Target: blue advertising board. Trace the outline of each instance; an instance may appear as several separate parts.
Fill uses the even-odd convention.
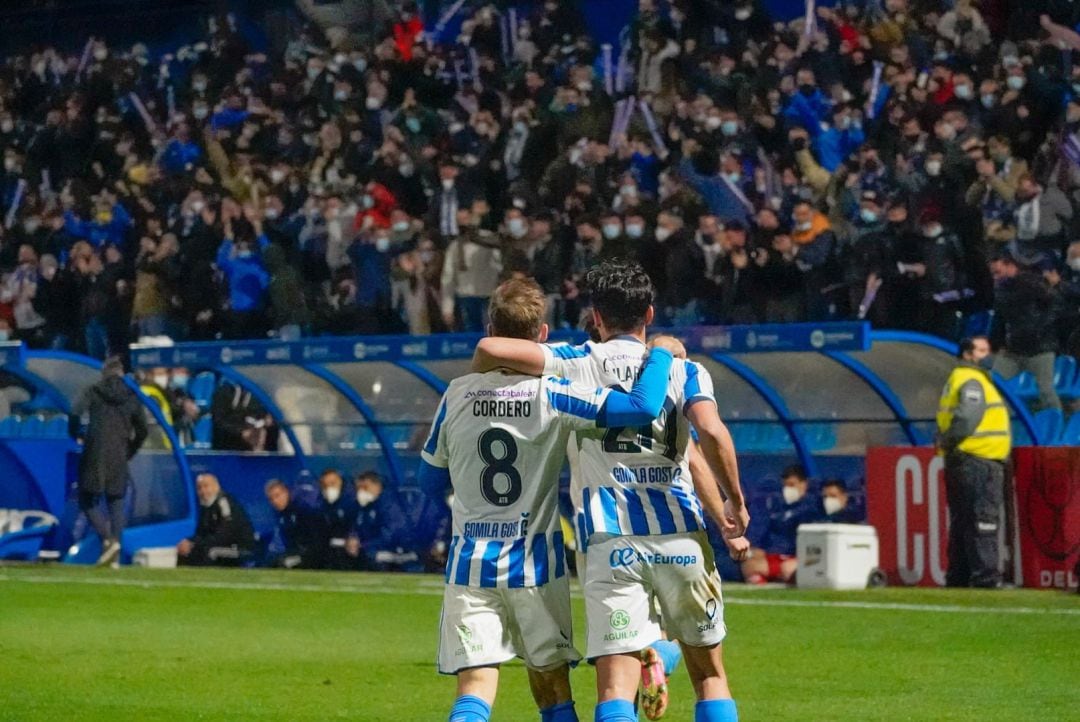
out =
[[[360,361],[422,361],[469,358],[481,334],[444,334],[424,337],[407,336],[320,337],[292,342],[270,341],[182,343],[170,346],[133,345],[131,349],[132,366],[142,368],[158,366],[203,368],[223,365],[318,364]],[[681,329],[652,329],[652,333],[669,333],[683,340],[690,353],[743,353],[811,351],[864,351],[870,347],[869,325],[865,323],[833,323],[829,324],[791,324],[697,327]],[[588,339],[584,332],[557,332],[550,337],[553,342],[581,343]]]

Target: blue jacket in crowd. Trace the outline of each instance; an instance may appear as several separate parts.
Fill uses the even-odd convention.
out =
[[[166,146],[160,158],[159,165],[169,175],[178,175],[188,171],[190,166],[192,167],[198,163],[202,155],[202,151],[198,144],[192,141],[183,142],[174,137]]]
[[[231,310],[239,312],[256,311],[263,307],[270,279],[261,259],[261,250],[267,246],[269,242],[265,235],[260,235],[258,239],[259,251],[251,251],[244,255],[234,254],[235,245],[231,239],[226,239],[218,250],[217,265],[228,281]]]
[[[81,219],[71,211],[64,212],[65,230],[74,238],[86,240],[97,249],[107,245],[114,245],[121,249],[125,247],[129,230],[133,227],[133,221],[130,215],[121,203],[116,203],[111,210],[111,219],[106,222],[102,222],[96,219],[91,221]]]
[[[679,167],[679,173],[691,188],[701,195],[711,213],[715,215],[724,223],[736,220],[749,227],[751,217],[751,211],[739,198],[720,175],[706,176],[699,173],[694,169],[691,160],[687,158],[682,161]]]

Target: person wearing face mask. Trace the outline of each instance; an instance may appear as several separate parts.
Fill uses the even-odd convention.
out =
[[[356,521],[360,508],[355,496],[346,489],[343,477],[336,469],[325,469],[319,477],[320,499],[320,510],[324,518],[328,534],[327,567],[336,570],[354,570],[358,567],[358,550],[354,544],[350,544],[350,539],[355,540]],[[357,553],[350,553],[351,549]]]
[[[397,199],[387,187],[379,183],[372,181],[365,186],[359,200],[359,209],[353,224],[353,231],[358,232],[368,232],[374,229],[380,229],[391,228],[391,215],[398,205]]]
[[[922,330],[940,337],[954,339],[958,336],[964,299],[969,295],[966,253],[960,240],[953,227],[945,228],[943,210],[939,205],[931,203],[923,208],[917,219],[921,232],[920,253],[923,263],[920,267],[911,269],[916,275],[921,274],[920,295]]]
[[[303,503],[281,480],[271,479],[264,487],[265,496],[277,516],[276,527],[279,538],[284,548],[283,552],[273,559],[273,566],[289,569],[323,569],[327,567],[328,530],[325,518],[320,510]]]
[[[1067,242],[1066,236],[1073,216],[1073,208],[1065,194],[1054,183],[1044,187],[1030,174],[1023,174],[1019,180],[1015,198],[1016,206],[1014,226],[1016,231],[1016,236],[1011,248],[1014,256],[1029,263],[1033,262],[1043,255],[1053,259],[1059,259],[1063,256]]]
[[[243,565],[253,555],[255,544],[254,531],[248,515],[244,508],[234,496],[223,490],[216,475],[204,472],[196,477],[196,490],[199,503],[197,526],[193,536],[182,540],[177,545],[177,563],[181,566],[208,566],[235,567]]]
[[[268,307],[271,325],[280,340],[297,340],[310,330],[312,318],[304,288],[304,281],[296,266],[288,262],[285,249],[280,244],[272,243],[267,246],[262,254],[262,259],[269,277],[269,283],[267,289]]]
[[[263,231],[261,219],[256,217],[253,223],[244,218],[230,219],[225,222],[225,237],[218,251],[216,265],[223,275],[228,287],[230,307],[228,315],[228,334],[230,338],[239,339],[257,338],[266,334],[265,310],[270,279],[261,254],[270,243]]]
[[[354,550],[359,561],[361,569],[383,571],[406,571],[418,569],[419,555],[414,547],[415,531],[405,505],[396,490],[386,488],[381,476],[373,471],[365,471],[357,475],[354,481],[354,493],[359,509],[349,549]]]
[[[830,523],[855,524],[863,523],[864,518],[853,502],[848,492],[847,487],[841,479],[827,479],[821,486],[822,507],[824,514],[824,521]]]
[[[1011,427],[1008,409],[991,376],[989,368],[990,344],[986,337],[977,336],[960,341],[958,355],[959,363],[946,382],[939,402],[936,444],[939,455],[944,457],[946,493],[949,513],[947,586],[995,588],[1000,586],[998,530],[1004,495],[1004,468],[1011,451]]]
[[[825,320],[835,314],[837,303],[834,292],[829,292],[839,281],[841,268],[838,263],[838,242],[827,217],[815,209],[810,202],[803,200],[796,203],[792,211],[793,232],[791,236],[797,248],[796,263],[803,275],[803,285],[807,320],[814,321]]]
[[[425,225],[436,230],[443,239],[444,244],[448,244],[463,231],[457,219],[460,210],[467,209],[478,195],[471,186],[460,178],[460,170],[450,157],[439,161],[438,170],[438,178],[439,184],[429,202],[429,210]]]
[[[968,205],[981,208],[985,233],[993,240],[1009,240],[1008,230],[1012,225],[1012,212],[1020,177],[1028,172],[1028,166],[1025,160],[1013,156],[1010,139],[1004,135],[996,135],[987,140],[986,149],[989,156],[975,161],[976,178],[968,188],[964,198]]]
[[[862,193],[857,217],[853,222],[854,231],[845,245],[842,262],[845,282],[848,288],[848,307],[853,313],[857,309],[862,313],[861,318],[866,318],[873,304],[867,302],[877,299],[870,296],[871,289],[879,289],[884,268],[890,263],[885,255],[887,250],[882,238],[887,223],[885,201],[877,192],[868,190]],[[866,310],[861,308],[866,303]]]
[[[409,248],[402,245],[394,246],[389,228],[379,228],[362,234],[350,245],[348,252],[357,286],[356,304],[361,325],[360,331],[366,333],[399,333],[404,331],[402,317],[393,310],[393,290],[391,278],[394,259]]]
[[[1038,390],[1038,397],[1034,405],[1036,410],[1061,408],[1061,401],[1057,394],[1053,381],[1055,357],[1058,350],[1058,342],[1055,325],[1059,309],[1056,295],[1041,273],[1020,265],[1017,259],[1004,250],[991,260],[990,267],[994,282],[994,324],[992,328],[992,339],[999,350],[994,360],[994,371],[1009,380],[1025,370],[1034,376]]]
[[[461,230],[461,234],[452,240],[447,249],[441,277],[441,309],[444,323],[451,329],[458,327],[456,322],[460,319],[460,330],[470,332],[481,332],[485,326],[488,300],[495,288],[504,266],[503,252],[496,235],[485,229],[479,227],[479,201],[473,207],[459,210],[456,224]]]
[[[767,504],[768,525],[757,534],[751,535],[750,557],[742,563],[742,572],[747,584],[763,584],[772,580],[791,584],[797,570],[796,545],[796,533],[799,525],[818,521],[821,516],[821,502],[809,493],[809,481],[805,469],[800,465],[793,465],[783,470],[781,477],[781,500],[770,495]]]

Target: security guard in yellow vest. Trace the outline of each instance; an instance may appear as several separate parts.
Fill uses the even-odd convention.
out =
[[[1007,406],[992,381],[986,364],[990,353],[990,345],[986,337],[975,337],[961,342],[959,355],[962,362],[952,372],[942,392],[937,417],[939,453],[945,455],[945,477],[950,523],[948,545],[948,569],[946,580],[948,586],[1000,587],[998,530],[1003,500],[1004,464],[1011,450],[1010,422]]]

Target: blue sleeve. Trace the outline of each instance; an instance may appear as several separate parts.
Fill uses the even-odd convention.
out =
[[[642,371],[629,394],[618,391],[611,392],[601,407],[597,419],[597,425],[601,427],[615,427],[638,426],[649,423],[658,417],[665,405],[669,376],[674,357],[666,349],[654,348],[650,352]]]
[[[119,203],[115,203],[112,210],[113,215],[111,225],[118,230],[123,231],[133,224],[132,218],[123,205]]]
[[[267,236],[263,233],[258,236],[257,241],[258,248],[261,252],[266,249],[270,242]]]
[[[421,461],[417,476],[417,481],[420,488],[426,495],[442,500],[445,493],[451,486],[451,480],[448,468],[437,467],[421,459]]]
[[[225,239],[219,248],[216,261],[218,268],[227,275],[232,264],[231,259],[231,255],[233,248],[233,242],[229,239]]]
[[[80,219],[70,210],[65,212],[64,216],[65,226],[65,230],[74,237],[82,239],[88,238],[90,234],[90,223]]]

